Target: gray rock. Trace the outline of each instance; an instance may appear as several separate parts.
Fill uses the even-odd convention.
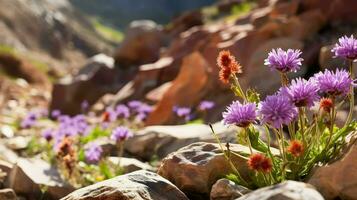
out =
[[[17,197],[13,189],[7,188],[5,189],[1,189],[0,192],[0,200],[17,200]]]
[[[1,154],[0,155],[0,159],[8,162],[13,164],[17,162],[18,156],[15,152],[4,145],[0,143],[0,150]]]
[[[60,200],[109,200],[113,199],[128,200],[188,200],[184,193],[182,192],[175,186],[167,180],[156,174],[152,172],[150,172],[143,170],[134,172],[107,180],[103,181],[87,187],[82,188],[73,192]]]
[[[252,191],[247,188],[246,188],[243,186],[235,184],[234,182],[224,178],[223,179],[219,179],[212,187],[210,195],[210,199],[213,200],[233,200],[246,194]]]
[[[130,153],[136,156],[146,160],[150,160],[153,155],[157,155],[160,159],[175,151],[182,147],[186,146],[193,143],[202,141],[205,142],[216,142],[214,137],[209,126],[202,124],[190,124],[188,125],[158,126],[149,126],[142,130],[137,133],[125,143],[125,149]],[[223,142],[230,142],[235,141],[235,135],[237,130],[233,128],[228,128],[224,126],[220,122],[213,124],[213,126],[216,133]]]
[[[74,188],[66,183],[61,179],[60,175],[56,169],[52,167],[46,162],[42,160],[38,159],[27,159],[19,158],[18,161],[11,171],[7,181],[6,186],[13,189],[18,194],[24,196],[30,200],[34,199],[39,199],[43,195],[40,189],[45,189],[44,199],[58,199],[68,194],[74,190]]]
[[[267,187],[262,188],[254,191],[235,200],[324,200],[324,199],[319,192],[315,190],[315,189],[312,185],[301,182],[291,181],[285,181],[285,182],[275,185]]]

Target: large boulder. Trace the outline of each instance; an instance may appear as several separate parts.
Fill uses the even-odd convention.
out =
[[[42,196],[46,199],[52,200],[56,200],[68,194],[75,189],[61,179],[60,175],[56,169],[52,167],[46,162],[42,160],[34,158],[35,159],[27,159],[19,158],[16,165],[13,167],[7,180],[6,186],[13,189],[17,194],[24,196],[29,200],[36,200],[41,198]]]
[[[191,106],[198,103],[207,93],[210,86],[211,78],[210,80],[209,72],[207,67],[208,63],[206,61],[199,52],[194,52],[184,59],[179,73],[175,80],[172,83],[172,85],[163,96],[163,98],[158,103],[155,109],[149,116],[146,122],[147,125],[166,124],[173,122],[173,116],[174,116],[172,111],[174,106]]]
[[[357,165],[356,161],[357,151],[357,143],[355,143],[341,159],[331,164],[325,166],[319,167],[312,172],[312,175],[308,182],[316,187],[319,192],[327,199],[336,199],[357,200]]]
[[[85,187],[75,191],[67,196],[60,200],[112,200],[116,199],[125,200],[188,200],[184,193],[182,192],[175,186],[167,180],[156,174],[155,173],[142,170],[120,176]]]
[[[324,200],[324,199],[319,192],[315,190],[315,189],[312,185],[301,182],[291,181],[285,181],[285,182],[275,185],[267,187],[262,188],[254,191],[235,200]]]
[[[189,125],[161,126],[149,126],[138,132],[131,138],[125,142],[125,150],[131,154],[145,160],[150,160],[154,154],[155,155],[160,158],[162,158],[175,151],[183,147],[193,143],[201,141],[210,142],[215,142],[215,138],[212,134],[210,127],[208,125],[198,124],[191,124]],[[232,128],[227,128],[220,123],[215,123],[217,124],[213,124],[213,128],[220,139],[224,142],[230,142],[235,141],[236,129]]]
[[[94,104],[99,98],[108,93],[113,93],[117,91],[120,87],[119,72],[117,68],[114,68],[114,59],[103,54],[99,54],[89,59],[88,63],[81,69],[77,75],[72,78],[68,77],[63,79],[58,83],[55,84],[53,88],[52,95],[51,109],[59,109],[62,113],[71,114],[78,114],[81,110],[81,103],[86,100],[90,105]]]
[[[120,65],[125,67],[149,63],[156,61],[159,57],[160,53],[160,49],[165,43],[165,35],[162,30],[162,27],[158,25],[154,22],[149,20],[132,21],[127,31],[126,32],[124,40],[114,54],[115,62]]]
[[[170,181],[187,194],[192,197],[201,196],[208,198],[212,185],[220,178],[228,174],[233,173],[233,171],[228,161],[227,161],[218,144],[213,143],[197,142],[182,148],[163,159],[161,165],[158,170],[158,174],[159,174]],[[241,157],[231,154],[231,160],[232,162],[243,177],[247,179],[249,170],[247,164],[246,165],[247,160]],[[230,149],[232,152],[249,154],[249,148],[238,144],[231,144]]]

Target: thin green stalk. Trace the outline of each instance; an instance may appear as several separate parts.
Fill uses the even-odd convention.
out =
[[[351,85],[350,90],[350,96],[349,94],[350,100],[350,107],[349,114],[346,121],[345,126],[349,124],[352,120],[354,105],[354,87],[355,86]],[[354,79],[353,64],[353,60],[348,60],[349,64],[349,68],[350,76],[352,80]]]
[[[286,74],[287,73],[284,73],[280,72],[281,82],[282,86],[287,86],[289,84],[289,80]]]
[[[214,136],[224,156],[229,163],[232,169],[237,176],[243,183],[244,185],[248,186],[248,183],[244,180],[235,166],[232,162],[229,157],[224,150],[224,149],[217,134],[215,132],[212,125],[210,123],[209,125]]]
[[[246,103],[247,99],[246,96],[239,82],[237,77],[234,75],[232,77],[233,81],[233,85],[237,88],[238,88],[239,92],[241,95],[241,96]]]
[[[301,107],[299,109],[299,115],[300,127],[300,131],[302,138],[304,146],[306,146],[306,141],[307,143],[304,132],[305,124],[304,113],[304,109],[305,108]]]
[[[331,97],[333,104],[333,106],[330,113],[330,124],[331,122],[329,129],[330,134],[326,144],[325,148],[327,151],[328,146],[329,146],[333,135],[333,131],[335,120],[336,115],[335,106],[335,98],[333,97]]]
[[[282,148],[283,158],[282,156],[283,160],[282,176],[283,181],[284,179],[285,181],[285,176],[286,174],[285,169],[287,161],[286,158],[286,154],[284,140],[285,140],[284,138],[284,134],[281,126],[279,130],[281,137],[281,142]]]
[[[247,140],[248,146],[250,150],[250,153],[253,154],[253,151],[251,143],[250,138],[246,129],[245,127],[243,130],[246,138]]]

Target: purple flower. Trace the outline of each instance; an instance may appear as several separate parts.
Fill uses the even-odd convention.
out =
[[[51,117],[56,118],[56,119],[61,115],[61,111],[56,109],[57,110],[53,110],[51,113]]]
[[[37,120],[38,120],[39,116],[39,114],[35,112],[31,111],[33,112],[29,112],[21,122],[20,126],[22,127],[20,128],[30,128],[35,125]]]
[[[113,122],[116,120],[117,120],[118,114],[115,109],[111,107],[107,107],[106,110],[107,116],[108,114],[108,119],[106,119],[106,121]]]
[[[349,75],[349,73],[345,70],[341,70],[337,69],[335,73],[326,69],[324,72],[320,72],[316,74],[315,74],[314,78],[318,86],[320,91],[327,94],[336,96],[337,95],[347,95],[353,82]]]
[[[147,104],[143,104],[141,105],[137,108],[137,112],[139,113],[143,113],[148,114],[152,112],[153,108],[153,107]]]
[[[215,105],[216,104],[212,101],[209,101],[205,100],[201,102],[200,103],[198,107],[199,110],[204,111],[212,109]]]
[[[46,130],[42,131],[42,137],[44,137],[47,141],[51,141],[55,134],[55,130],[51,128],[47,128],[49,129],[44,129]]]
[[[103,151],[101,147],[97,143],[93,142],[89,143],[88,143],[85,148],[85,157],[87,162],[90,163],[98,163],[98,162],[101,158],[102,153]]]
[[[335,46],[332,50],[332,52],[334,52],[336,57],[339,57],[347,59],[353,59],[351,60],[357,59],[357,41],[352,34],[351,37],[344,36],[340,38],[339,39],[339,43],[335,44]]]
[[[138,113],[135,118],[135,120],[141,122],[145,120],[147,116],[147,114],[143,113]]]
[[[265,60],[264,65],[268,65],[272,71],[274,69],[284,73],[293,71],[294,72],[295,72],[300,69],[301,63],[303,60],[300,56],[302,51],[298,50],[288,49],[289,50],[285,51],[280,48],[276,49],[272,49],[272,51],[268,54],[268,58],[266,59]]]
[[[87,100],[83,100],[85,101],[82,101],[81,105],[81,109],[84,113],[85,110],[86,112],[89,107],[89,102]]]
[[[262,123],[267,123],[271,125],[276,128],[280,128],[284,123],[286,125],[293,121],[297,115],[297,109],[292,103],[289,98],[283,95],[272,95],[266,97],[265,101],[261,102],[260,107],[260,114],[262,118]]]
[[[253,103],[242,104],[238,101],[233,101],[227,108],[225,112],[223,112],[223,123],[226,125],[236,125],[240,127],[247,127],[256,120],[256,105]]]
[[[185,119],[185,121],[188,121],[192,119],[190,118],[192,118],[190,114],[191,114],[191,108],[187,107],[179,107],[175,106],[173,109],[173,110],[179,118],[180,117],[181,117]]]
[[[318,86],[314,80],[312,79],[307,80],[300,78],[298,78],[293,80],[288,88],[284,88],[281,90],[286,92],[282,92],[287,95],[295,106],[300,107],[306,106],[309,107],[313,106],[314,102],[319,100],[318,91],[319,90]]]
[[[119,141],[123,141],[133,136],[132,132],[127,128],[122,126],[120,126],[116,128],[112,131],[111,138],[111,139],[117,141],[117,142]]]
[[[128,107],[122,104],[121,104],[117,106],[116,107],[116,113],[118,117],[127,118],[130,116],[130,111]]]
[[[142,102],[137,100],[133,100],[129,102],[128,101],[128,106],[132,109],[136,109],[142,105]]]

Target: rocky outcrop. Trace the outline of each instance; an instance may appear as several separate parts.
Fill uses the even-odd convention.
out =
[[[312,172],[312,175],[308,181],[308,183],[314,185],[321,194],[327,199],[336,199],[357,200],[357,165],[356,161],[357,149],[357,143],[355,143],[343,157],[339,160],[326,166],[319,167]]]
[[[95,184],[75,191],[67,196],[60,200],[108,200],[112,199],[129,200],[188,200],[184,193],[183,193],[175,186],[167,180],[156,174],[155,173],[142,170],[134,172],[104,181]]]
[[[159,174],[170,181],[183,191],[190,196],[204,196],[208,197],[211,190],[211,186],[220,178],[228,174],[233,172],[232,168],[224,156],[218,144],[199,142],[186,146],[171,154],[162,160],[162,163],[158,170],[158,174]],[[243,157],[234,156],[232,153],[231,160],[237,169],[244,178],[247,178],[249,170],[246,161]],[[230,145],[230,151],[237,153],[249,153],[249,148],[238,144],[234,144]]]
[[[75,189],[61,179],[60,175],[56,169],[50,166],[50,164],[42,160],[36,159],[28,159],[20,158],[12,169],[7,180],[6,186],[13,189],[18,195],[22,195],[26,196],[30,200],[36,200],[43,196],[45,198],[51,200],[56,200],[68,194]]]
[[[210,200],[233,200],[246,194],[252,191],[247,188],[236,184],[234,182],[224,178],[221,179],[219,179],[212,187],[210,194]]]
[[[324,200],[324,199],[319,192],[315,190],[315,188],[311,185],[302,182],[290,181],[285,181],[285,182],[275,185],[267,187],[262,188],[254,191],[235,200]]]

